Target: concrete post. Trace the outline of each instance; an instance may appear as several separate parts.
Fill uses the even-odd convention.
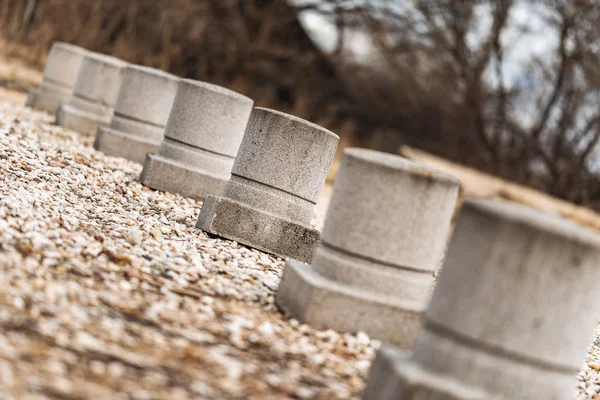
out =
[[[125,70],[123,82],[120,89],[110,127],[100,127],[97,132],[94,147],[108,155],[122,157],[143,164],[147,153],[156,153],[164,135],[164,131],[173,103],[180,79],[173,75],[157,69],[134,65],[129,65]]]
[[[127,63],[114,57],[96,53],[89,53],[84,56],[76,82],[74,92],[68,103],[59,107],[56,117],[56,124],[76,131],[86,135],[95,135],[99,126],[106,126],[110,123]]]
[[[331,132],[319,126],[293,116],[265,108],[254,108],[232,171],[232,175],[222,196],[207,196],[198,219],[197,227],[209,233],[235,241],[279,256],[311,261],[319,238],[319,232],[310,226],[313,208],[324,185],[339,138]]]
[[[40,86],[30,92],[27,99],[26,106],[45,111],[50,113],[55,114],[59,106],[68,102],[73,93],[78,73],[84,57],[89,52],[81,47],[61,42],[55,42],[52,47],[48,56],[42,80]]]
[[[253,104],[251,99],[235,92],[219,86],[192,80],[182,80],[177,91],[171,113],[166,126],[164,138],[156,155],[149,154],[146,158],[140,179],[141,183],[151,188],[179,194],[201,200],[208,194],[221,194],[229,177]]]
[[[398,156],[362,149],[345,149],[335,184],[319,246],[311,266],[288,259],[276,298],[277,305],[294,317],[317,327],[349,332],[365,331],[371,337],[391,343],[402,348],[411,348],[421,324],[422,315],[426,308],[434,281],[434,273],[440,266],[449,233],[451,220],[458,196],[459,184],[455,179]]]
[[[574,397],[576,386],[576,376],[585,358],[600,311],[600,292],[597,287],[600,277],[600,235],[559,216],[548,215],[517,204],[486,200],[470,200],[463,206],[422,330],[418,335],[412,357],[391,347],[382,349],[374,362],[364,398],[383,400],[446,400],[530,399],[562,400]]]

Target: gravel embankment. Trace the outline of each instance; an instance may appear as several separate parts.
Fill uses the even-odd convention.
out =
[[[321,332],[280,315],[273,303],[284,261],[229,241],[209,238],[194,227],[201,203],[145,188],[136,181],[142,166],[121,159],[106,157],[90,147],[92,140],[51,125],[52,117],[6,103],[0,103],[0,399],[169,398],[245,398],[264,399],[287,398],[359,398],[377,343],[363,334],[343,335],[330,330]],[[578,399],[600,399],[600,349],[594,344],[579,378]]]
[[[178,196],[146,189],[136,181],[142,166],[120,159],[107,157],[91,148],[91,140],[50,124],[51,116],[0,102],[0,398],[56,398],[67,399],[94,398],[170,398],[355,398],[359,396],[376,346],[365,334],[345,335],[330,331],[319,331],[281,316],[272,302],[284,265],[282,260],[229,241],[209,238],[194,227],[201,203]]]

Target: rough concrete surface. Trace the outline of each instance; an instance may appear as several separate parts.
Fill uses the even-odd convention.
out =
[[[389,381],[400,382],[390,394],[386,385],[370,384],[365,394],[366,399],[394,398],[444,400],[448,398],[448,385],[441,386],[436,383],[443,379],[457,389],[452,396],[458,400],[482,399],[523,400],[536,399],[559,400],[571,398],[576,385],[576,376],[585,357],[600,311],[600,296],[595,288],[600,276],[597,261],[600,257],[600,234],[563,218],[543,213],[528,207],[500,201],[470,199],[463,204],[431,303],[425,315],[424,327],[418,335],[410,360],[401,360],[391,369],[382,369],[381,374],[390,375]],[[376,368],[370,379],[381,382]]]
[[[246,245],[280,256],[310,263],[319,240],[319,232],[310,225],[314,208],[324,185],[339,140],[338,136],[322,127],[288,114],[264,108],[254,108],[232,169],[232,175],[226,186],[222,196],[207,196],[206,201],[207,206],[201,210],[197,225],[201,229],[214,235],[235,240]]]
[[[114,57],[97,53],[87,52],[80,67],[73,94],[68,102],[59,107],[56,114],[56,124],[76,131],[84,135],[91,136],[95,135],[97,130],[101,126],[107,126],[111,121],[127,63]]]
[[[73,93],[79,71],[84,57],[87,51],[81,47],[62,42],[55,42],[52,47],[48,56],[42,80],[40,86],[30,92],[27,101],[26,105],[33,108],[55,114],[59,107],[68,102]]]
[[[434,276],[442,260],[459,191],[459,183],[450,176],[398,156],[365,149],[352,148],[344,150],[341,166],[336,177],[329,209],[321,237],[322,242],[318,247],[313,262],[309,265],[288,260],[276,300],[278,306],[296,318],[320,328],[325,327],[348,332],[363,331],[375,338],[408,349],[412,347],[435,280]]]
[[[156,154],[150,154],[146,158],[140,180],[145,186],[202,200],[208,195],[213,194],[217,195],[222,193],[230,176],[232,166],[253,106],[253,101],[247,97],[222,87],[204,82],[184,79],[180,82],[165,130],[164,137]]]
[[[164,129],[169,117],[180,79],[176,76],[157,69],[135,65],[128,65],[125,70],[123,80],[116,103],[115,109],[109,126],[98,128],[94,148],[103,152],[108,155],[121,157],[143,164],[147,154],[156,152],[164,136]]]

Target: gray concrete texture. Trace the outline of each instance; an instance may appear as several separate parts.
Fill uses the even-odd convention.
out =
[[[97,132],[94,147],[108,155],[122,157],[143,164],[147,153],[156,153],[164,136],[165,126],[168,120],[180,80],[177,76],[156,69],[134,65],[130,65],[125,68],[123,82],[120,88],[111,122],[108,127],[100,127]]]
[[[276,298],[277,305],[294,317],[317,327],[350,332],[364,331],[372,337],[406,349],[412,347],[428,302],[434,281],[434,272],[438,270],[442,260],[459,191],[459,182],[450,176],[398,156],[362,149],[346,149],[336,179],[321,238],[321,242],[311,265],[288,260]]]
[[[576,376],[585,358],[600,312],[600,293],[597,288],[600,271],[597,265],[600,254],[600,235],[561,217],[546,214],[521,205],[490,200],[469,200],[462,208],[422,331],[418,335],[412,357],[390,348],[382,350],[375,361],[365,393],[364,399],[440,400],[503,399],[509,400],[541,399],[554,400],[572,398],[575,392]]]
[[[337,135],[317,125],[288,114],[264,108],[254,108],[232,170],[232,175],[222,196],[208,196],[201,211],[197,226],[204,231],[286,258],[292,258],[303,261],[311,261],[319,238],[319,232],[310,225],[313,210],[326,179],[339,139]]]
[[[78,74],[73,95],[67,103],[59,107],[56,117],[56,124],[76,131],[85,135],[95,135],[98,127],[109,125],[123,79],[124,73],[127,63],[114,57],[90,52],[85,55]]]
[[[29,107],[55,114],[59,107],[68,102],[73,93],[79,71],[84,57],[89,52],[81,47],[62,42],[54,42],[48,56],[45,68],[40,86],[29,93],[26,104]]]
[[[172,109],[164,133],[164,137],[156,154],[147,155],[139,182],[149,187],[201,200],[210,194],[221,194],[225,188],[253,106],[253,100],[238,93],[219,86],[192,80],[181,80],[174,100]]]

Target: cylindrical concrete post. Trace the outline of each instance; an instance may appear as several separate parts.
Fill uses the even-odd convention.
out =
[[[89,52],[80,47],[61,42],[54,42],[48,56],[42,80],[40,86],[29,93],[26,105],[33,108],[55,114],[58,108],[62,105],[68,102],[73,93],[79,71],[84,57]]]
[[[336,179],[319,246],[311,266],[288,259],[276,299],[278,306],[296,318],[320,328],[328,328],[349,332],[364,331],[372,337],[405,348],[411,348],[421,324],[422,315],[426,308],[434,281],[434,273],[439,267],[442,260],[459,191],[459,185],[456,180],[446,175],[398,156],[362,149],[346,149]]]
[[[97,132],[94,147],[108,155],[122,157],[143,164],[147,153],[155,153],[160,145],[164,135],[165,126],[168,120],[180,79],[176,76],[157,69],[134,65],[128,65],[125,70],[123,81],[119,93],[110,126],[106,127],[100,127]]]
[[[423,330],[418,334],[412,358],[391,348],[381,350],[374,364],[364,398],[381,400],[452,399],[560,400],[573,398],[576,387],[576,376],[584,360],[600,311],[600,292],[597,287],[600,279],[600,238],[598,234],[561,217],[546,214],[517,204],[486,200],[471,200],[463,206],[430,307],[426,313]]]
[[[253,100],[238,93],[216,85],[192,80],[181,80],[165,130],[164,138],[156,154],[149,154],[146,158],[140,180],[142,184],[151,188],[179,194],[201,200],[208,194],[221,194],[227,182],[253,106]]]
[[[317,125],[287,114],[264,108],[255,108],[252,113],[229,180],[222,196],[207,196],[198,219],[197,227],[207,232],[280,256],[310,261],[319,239],[319,232],[310,226],[313,208],[324,185],[339,139],[337,135]]]
[[[127,63],[114,57],[96,53],[89,53],[84,56],[76,82],[74,92],[68,103],[59,107],[56,117],[56,124],[76,131],[86,135],[95,135],[99,126],[107,126],[111,120]]]

